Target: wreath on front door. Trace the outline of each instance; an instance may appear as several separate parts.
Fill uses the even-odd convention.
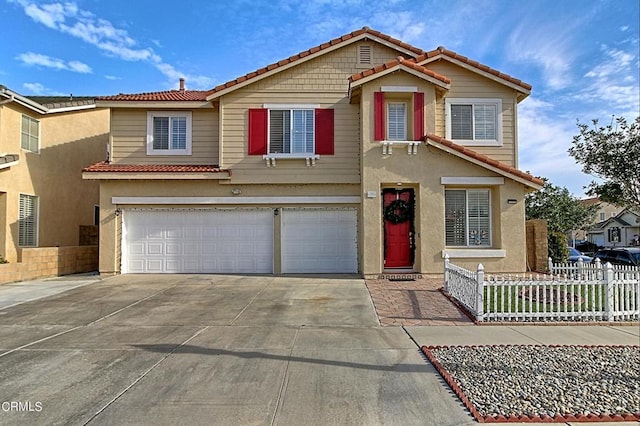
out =
[[[401,199],[397,199],[390,203],[384,210],[384,218],[390,222],[394,224],[399,224],[411,219],[412,213],[412,209],[409,203]]]

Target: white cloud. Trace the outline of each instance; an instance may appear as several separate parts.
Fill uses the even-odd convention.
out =
[[[24,92],[25,95],[40,95],[59,96],[63,96],[67,94],[58,92],[52,91],[44,86],[40,83],[25,83],[21,86],[25,89]]]
[[[43,5],[27,0],[13,0],[23,8],[24,12],[36,22],[63,33],[74,37],[94,46],[109,55],[125,61],[141,61],[150,63],[170,80],[171,85],[177,84],[178,77],[187,77],[194,87],[205,89],[211,88],[212,80],[205,76],[189,76],[177,70],[171,65],[166,63],[149,47],[137,47],[138,43],[123,29],[116,28],[107,20],[99,18],[90,12],[79,9],[76,4],[71,2],[59,3],[52,3]],[[50,65],[41,65],[59,69],[66,69],[76,72],[86,72],[91,68],[77,61],[66,63],[54,60]]]
[[[584,188],[593,178],[582,173],[581,168],[567,152],[572,143],[573,137],[577,132],[576,122],[559,115],[554,105],[548,102],[536,98],[530,97],[519,106],[518,113],[519,157],[519,168],[530,172],[535,175],[548,178],[552,184],[566,188],[576,196],[583,196]]]
[[[93,72],[90,66],[79,61],[73,61],[65,62],[63,59],[55,58],[49,56],[32,52],[27,52],[19,55],[16,58],[26,65],[35,66],[40,66],[60,70],[65,70],[74,72],[88,74]]]
[[[586,84],[583,89],[576,93],[574,97],[577,101],[595,105],[598,110],[607,109],[598,112],[607,116],[612,114],[625,116],[629,118],[635,118],[640,110],[640,87],[637,74],[638,66],[638,58],[635,52],[628,52],[604,45],[601,46],[602,56],[599,60],[597,65],[590,70],[584,75]]]

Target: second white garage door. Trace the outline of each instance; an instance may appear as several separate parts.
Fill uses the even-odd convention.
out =
[[[356,209],[282,209],[281,239],[282,273],[357,273],[357,218]]]
[[[122,273],[273,273],[273,209],[193,210],[126,210],[123,215],[124,225],[122,241]]]

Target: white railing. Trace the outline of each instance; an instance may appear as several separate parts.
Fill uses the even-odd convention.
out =
[[[550,265],[551,275],[486,275],[483,266],[479,264],[476,273],[452,264],[447,256],[445,260],[445,291],[459,302],[478,321],[634,321],[640,319],[640,268],[622,267],[596,263],[586,264],[579,262],[575,264]]]

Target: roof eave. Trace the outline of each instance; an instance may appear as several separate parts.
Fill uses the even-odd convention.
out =
[[[247,77],[244,81],[233,84],[226,88],[221,89],[207,96],[207,101],[210,101],[242,88],[283,71],[318,57],[359,41],[367,39],[373,40],[377,42],[414,58],[418,57],[420,54],[391,42],[368,32],[363,33],[338,43],[301,57],[286,64],[277,66],[270,70],[268,68],[273,65],[277,65],[277,63],[255,71],[246,75],[255,73],[266,68],[266,71],[253,77]],[[300,55],[300,54],[292,56],[293,57]],[[229,84],[234,81],[226,83]]]
[[[457,150],[437,142],[431,139],[428,135],[424,140],[425,143],[429,145],[470,162],[520,183],[528,187],[531,191],[540,190],[545,184],[532,181],[516,174],[510,172],[499,167],[494,166],[471,156],[469,156]]]
[[[113,108],[131,108],[154,109],[160,108],[167,109],[196,109],[213,108],[212,102],[200,101],[132,101],[100,100],[96,100],[96,107]]]
[[[400,70],[404,71],[433,84],[446,90],[450,90],[450,84],[444,82],[427,74],[418,71],[405,65],[400,64],[377,73],[375,73],[352,82],[351,83],[351,88],[353,89],[357,87],[380,78],[389,74]]]

